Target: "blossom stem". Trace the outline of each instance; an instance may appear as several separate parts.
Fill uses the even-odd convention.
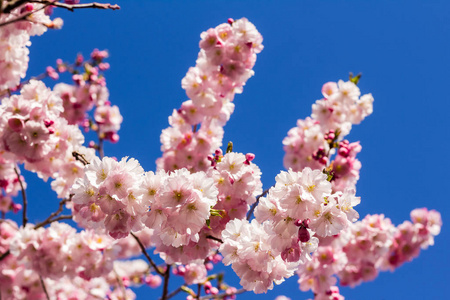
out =
[[[211,295],[202,296],[200,299],[201,300],[216,298],[218,299],[222,299],[226,296],[237,295],[237,294],[241,294],[247,291],[248,290],[242,289],[240,289],[238,290],[232,294],[224,293],[223,294]]]
[[[10,254],[10,250],[8,249],[7,251],[0,256],[0,261],[1,261],[5,258]]]
[[[261,195],[257,196],[256,201],[257,202],[253,203],[247,215],[247,220],[250,220],[251,216],[252,216],[254,211],[256,207],[259,202],[259,199],[264,196],[269,192],[270,188],[274,187],[273,186],[263,191],[263,193]]]
[[[167,265],[166,271],[165,271],[164,275],[164,279],[163,294],[161,300],[167,300],[168,290],[168,286],[170,274],[171,265]]]
[[[130,232],[130,233],[134,238],[137,242],[142,252],[149,262],[150,264],[157,273],[162,276],[165,276],[165,274],[159,270],[158,266],[155,264],[147,252],[145,248],[145,247],[140,240],[134,233]]]
[[[35,227],[35,229],[37,229],[53,222],[57,219],[53,220],[52,219],[59,215],[62,211],[65,203],[66,203],[72,200],[73,194],[71,194],[69,198],[61,200],[59,204],[58,210],[50,214],[50,215],[47,219],[42,222],[37,224]],[[59,218],[60,217],[56,218],[59,219]],[[61,217],[63,217],[62,215]],[[66,217],[65,215],[64,217]],[[72,217],[71,215],[70,217]]]
[[[15,165],[14,170],[17,176],[19,184],[20,184],[23,201],[23,227],[25,227],[28,221],[27,214],[27,199],[25,190],[22,182],[21,177],[17,169],[17,165],[16,167]]]
[[[5,22],[1,23],[0,22],[0,27],[1,27],[20,21],[24,21],[31,15],[45,8],[51,4],[45,4],[44,6],[38,9],[32,11],[23,15]],[[2,12],[7,13],[6,9],[9,7],[5,7],[4,11]],[[9,11],[8,12],[9,14]]]
[[[184,285],[177,288],[177,289],[171,292],[167,295],[166,299],[169,299],[173,297],[178,294],[178,293],[182,291],[182,287],[184,287]]]
[[[196,299],[199,300],[200,299],[201,291],[201,286],[203,285],[199,284],[198,283],[197,295]]]
[[[100,159],[103,159],[104,155],[103,142],[103,138],[99,137],[98,150]]]
[[[46,4],[58,7],[64,8],[68,10],[73,12],[76,9],[94,8],[99,9],[109,9],[116,10],[120,9],[120,6],[116,4],[103,3],[99,3],[95,2],[82,4],[70,4],[62,3],[57,1],[41,0],[31,0],[30,3],[37,3]]]
[[[218,242],[223,243],[223,241],[219,238],[215,237],[211,235],[207,235],[209,236],[206,236],[206,238],[214,240]]]
[[[44,282],[42,276],[39,276],[41,285],[46,296],[46,299],[49,300],[50,300],[50,298]]]

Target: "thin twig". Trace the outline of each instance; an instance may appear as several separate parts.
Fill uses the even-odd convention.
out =
[[[163,294],[161,300],[167,300],[168,290],[168,286],[170,274],[171,265],[167,265],[166,271],[165,271],[164,275],[164,279]]]
[[[104,139],[99,136],[98,150],[100,159],[103,159],[104,155],[103,143]]]
[[[46,296],[46,299],[49,300],[50,300],[50,298],[44,282],[42,276],[39,276],[41,285]]]
[[[89,163],[84,156],[84,154],[81,154],[75,151],[73,151],[72,154],[73,157],[77,160],[81,162],[85,165],[88,165]]]
[[[123,284],[123,282],[120,278],[119,275],[115,269],[113,267],[113,271],[115,275],[116,279],[120,289],[121,289],[123,295],[123,299],[126,300],[127,300],[126,294],[126,290]]]
[[[183,286],[181,286],[179,287],[178,288],[167,295],[166,299],[169,299],[176,295],[183,290],[182,289]]]
[[[8,25],[16,22],[23,21],[28,21],[32,22],[29,20],[27,20],[28,17],[32,15],[32,14],[37,12],[45,8],[51,4],[47,4],[40,8],[25,14],[16,18],[10,20],[3,23],[0,23],[0,27]],[[6,8],[5,9],[6,11]]]
[[[206,236],[207,239],[211,239],[221,243],[223,243],[223,241],[219,238],[215,237],[211,235]]]
[[[4,13],[8,13],[12,11],[14,9],[28,2],[28,0],[9,0],[11,1],[6,1],[8,4],[4,7],[3,12]]]
[[[214,295],[207,295],[200,298],[200,300],[211,299],[222,299],[226,296],[237,295],[237,294],[241,294],[247,291],[248,290],[242,289],[240,289],[235,292],[231,294],[225,293]]]
[[[71,194],[69,198],[61,200],[59,204],[58,210],[50,214],[50,215],[47,219],[40,223],[36,224],[35,229],[37,229],[51,223],[53,218],[57,216],[63,211],[64,205],[66,203],[72,200],[73,194]]]
[[[265,196],[273,186],[268,189],[264,190],[262,194],[258,196],[257,197],[255,203],[253,203],[247,215],[247,220],[251,220],[250,219],[258,203],[260,198]]]
[[[35,3],[48,4],[54,6],[63,8],[73,12],[76,9],[84,9],[88,8],[103,9],[107,9],[116,10],[120,9],[120,6],[116,4],[102,3],[95,2],[82,4],[69,4],[55,1],[57,2],[46,0],[31,0],[30,3]]]
[[[198,283],[197,294],[196,299],[199,300],[200,299],[201,291],[201,286],[203,285],[199,284]]]
[[[134,238],[137,242],[142,252],[149,262],[150,264],[153,268],[159,275],[163,276],[166,274],[163,272],[161,272],[157,266],[153,261],[147,252],[145,248],[145,247],[140,240],[134,233],[130,232],[130,233]]]
[[[21,177],[17,169],[17,165],[16,167],[15,165],[14,170],[17,176],[19,184],[20,184],[23,201],[23,227],[25,227],[28,221],[27,214],[27,199],[24,187],[22,181],[20,177]]]
[[[9,248],[7,251],[0,256],[0,261],[1,261],[7,257],[10,253],[10,252]]]

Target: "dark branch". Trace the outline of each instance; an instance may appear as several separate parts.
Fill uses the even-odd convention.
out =
[[[17,169],[17,167],[14,167],[14,170],[17,176],[19,184],[20,184],[23,201],[23,227],[25,227],[28,221],[27,214],[27,199],[25,190],[22,182],[21,177]]]
[[[260,198],[265,196],[273,186],[271,187],[270,188],[265,190],[261,195],[257,196],[256,201],[251,207],[247,215],[247,220],[251,220],[250,219],[256,207],[259,202],[259,200]]]
[[[40,276],[39,275],[41,285],[46,296],[46,299],[49,300],[50,300],[50,298],[44,282],[42,277]]]
[[[223,241],[219,238],[215,237],[211,235],[207,235],[209,236],[206,236],[206,238],[214,240],[218,242],[223,243]]]
[[[214,295],[207,295],[200,298],[200,300],[210,299],[215,298],[219,299],[223,299],[224,297],[234,295],[241,294],[247,291],[248,290],[242,289],[240,289],[235,292],[236,293],[231,294],[225,293]]]
[[[103,3],[99,3],[95,2],[82,4],[68,4],[59,2],[55,2],[47,0],[32,0],[28,2],[35,3],[48,4],[54,6],[63,8],[73,12],[76,9],[84,9],[88,8],[101,9],[107,9],[116,10],[120,9],[120,6],[116,4]]]
[[[68,199],[64,199],[60,201],[58,210],[50,214],[50,215],[47,219],[42,222],[37,224],[35,227],[35,229],[37,229],[57,220],[58,219],[51,220],[60,214],[63,210],[64,206],[64,204],[72,200],[73,195],[72,193]],[[63,217],[62,215],[61,217]],[[71,215],[70,217],[72,217]]]
[[[178,288],[167,295],[166,299],[169,299],[176,295],[183,290],[182,289],[183,286],[181,286],[179,287]]]
[[[165,271],[164,275],[164,279],[163,294],[161,300],[167,300],[168,292],[168,286],[170,273],[171,265],[167,265],[166,271]]]
[[[163,276],[166,274],[162,272],[161,272],[158,267],[153,261],[147,252],[145,248],[145,247],[140,240],[134,233],[130,232],[130,233],[134,238],[137,242],[142,252],[149,262],[150,264],[153,268],[159,275]]]
[[[1,261],[7,257],[10,253],[10,252],[9,248],[7,251],[0,256],[0,261]]]

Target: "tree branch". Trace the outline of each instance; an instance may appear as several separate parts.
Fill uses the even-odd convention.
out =
[[[10,253],[10,252],[9,248],[7,251],[0,256],[0,261],[1,261],[7,257]]]
[[[175,290],[168,294],[166,298],[167,300],[178,294],[178,293],[182,291],[182,287],[184,286],[181,286],[179,287]]]
[[[225,293],[214,295],[207,295],[200,298],[200,300],[211,299],[215,298],[219,299],[223,299],[225,296],[229,296],[234,295],[241,294],[247,291],[248,290],[242,289],[240,289],[235,292],[236,293],[230,294]]]
[[[63,210],[64,204],[72,200],[73,195],[72,193],[68,199],[64,199],[60,201],[58,210],[50,214],[50,215],[47,219],[42,222],[35,225],[35,229],[37,229],[53,222],[57,219],[53,220],[52,219],[60,214]],[[61,217],[63,217],[62,215]],[[64,217],[66,217],[65,215]],[[70,217],[72,217],[71,215]]]
[[[170,273],[171,265],[167,265],[166,271],[165,271],[164,275],[164,279],[163,294],[161,300],[167,300],[168,292],[168,285]]]
[[[268,189],[264,190],[262,194],[258,196],[257,195],[256,201],[257,202],[253,203],[247,215],[247,220],[251,220],[250,219],[258,203],[260,198],[265,196],[273,186]]]
[[[15,165],[14,170],[17,176],[19,184],[20,184],[23,201],[23,227],[25,227],[28,221],[27,214],[27,199],[24,187],[22,181],[20,177],[21,177],[17,169],[17,165],[16,167]]]
[[[88,8],[101,9],[107,9],[116,10],[120,9],[120,6],[116,4],[102,3],[95,2],[82,4],[69,4],[56,1],[55,2],[50,0],[31,0],[30,3],[38,3],[50,5],[63,8],[73,12],[76,9],[84,9]]]
[[[140,240],[134,233],[130,232],[130,233],[134,238],[137,242],[142,252],[149,262],[150,264],[157,273],[162,276],[165,276],[165,273],[161,272],[158,267],[153,261],[147,252],[145,248],[145,247]]]
[[[223,243],[223,241],[219,238],[215,237],[211,235],[206,236],[207,239],[211,239],[221,243]]]
[[[41,285],[46,296],[46,299],[49,300],[50,300],[50,298],[44,282],[42,276],[39,276]]]

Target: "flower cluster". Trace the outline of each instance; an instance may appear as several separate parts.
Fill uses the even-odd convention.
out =
[[[146,215],[150,204],[149,197],[144,197],[145,189],[141,187],[144,175],[144,171],[137,160],[124,158],[119,162],[111,158],[106,157],[101,160],[96,156],[85,168],[85,177],[77,180],[72,191],[74,195],[72,199],[73,203],[74,220],[82,226],[89,228],[104,228],[110,236],[116,239],[125,237],[129,234],[130,230],[139,231],[144,227],[142,218]]]
[[[31,45],[30,36],[41,35],[47,30],[47,26],[52,23],[49,17],[43,11],[38,8],[42,8],[42,4],[33,4],[29,3],[14,9],[10,14],[0,14],[0,23],[4,23],[10,21],[27,14],[37,9],[37,11],[28,16],[25,21],[14,22],[8,25],[3,26],[0,31],[0,68],[2,71],[0,74],[0,92],[9,89],[13,89],[20,83],[20,79],[25,77],[28,66],[29,56],[28,58],[29,51],[27,47]]]
[[[298,271],[300,288],[303,291],[312,290],[318,299],[325,297],[331,293],[337,281],[336,276],[338,277],[341,285],[353,287],[365,281],[370,281],[376,278],[380,270],[393,270],[405,262],[410,261],[419,254],[421,248],[426,248],[434,243],[434,236],[439,234],[442,223],[440,214],[433,210],[429,211],[425,209],[416,209],[411,212],[412,223],[407,221],[396,227],[386,218],[382,215],[368,215],[363,220],[353,224],[338,236],[329,237],[324,239],[320,239],[319,248],[313,255],[312,260],[301,266]]]
[[[273,229],[269,223],[262,224],[255,220],[250,223],[246,220],[235,219],[229,222],[222,234],[222,238],[224,242],[220,247],[220,251],[224,257],[223,262],[226,265],[231,265],[236,274],[241,278],[240,284],[247,290],[252,290],[256,293],[261,293],[273,288],[274,281],[278,285],[286,278],[292,276],[298,266],[298,262],[291,262],[283,260],[279,252],[274,251],[271,239],[273,236]]]
[[[0,212],[5,213],[9,211],[17,212],[22,206],[12,200],[12,197],[16,196],[21,189],[19,178],[22,183],[24,189],[26,189],[26,184],[24,180],[23,176],[20,175],[20,170],[14,162],[5,158],[0,153]]]
[[[175,110],[169,119],[170,127],[162,131],[161,138],[163,156],[157,162],[158,169],[172,170],[185,167],[192,171],[206,170],[208,166],[206,158],[209,153],[221,146],[223,134],[223,127],[234,110],[233,98],[236,93],[241,93],[246,82],[254,73],[252,69],[256,60],[256,54],[262,50],[262,37],[253,24],[243,18],[235,21],[230,19],[228,24],[222,24],[201,34],[200,49],[196,66],[191,67],[182,81],[182,86],[190,100],[184,102],[179,110]],[[196,129],[201,122],[201,128]]]
[[[318,239],[314,235],[323,237],[336,235],[359,217],[353,207],[360,201],[353,190],[331,194],[331,183],[327,180],[327,176],[320,171],[306,168],[301,172],[283,172],[276,177],[277,182],[275,186],[270,189],[267,198],[261,198],[255,212],[256,219],[249,223],[237,219],[228,223],[222,234],[224,242],[220,249],[223,255],[225,264],[232,264],[233,268],[241,279],[241,284],[247,289],[257,292],[264,292],[272,288],[273,282],[280,283],[284,278],[292,275],[291,271],[297,268],[299,264],[304,263],[310,258],[310,253],[314,252],[318,244]]]
[[[78,234],[75,228],[63,223],[58,223],[54,222],[50,227],[36,229],[31,225],[27,225],[25,228],[21,227],[11,241],[10,251],[19,261],[23,261],[27,267],[34,270],[42,276],[57,279],[64,276],[74,277],[79,276],[86,279],[102,276],[108,273],[112,270],[112,239],[104,235],[95,233],[91,231],[84,231]]]
[[[94,150],[83,147],[84,137],[77,126],[70,125],[60,115],[63,110],[61,99],[40,81],[32,80],[27,84],[23,86],[19,95],[13,95],[8,98],[4,98],[0,107],[0,126],[1,130],[0,139],[0,149],[4,152],[3,157],[19,162],[24,162],[27,169],[35,172],[45,180],[49,177],[57,179],[52,182],[52,187],[61,198],[68,196],[68,191],[75,179],[83,175],[83,164],[75,159],[71,153],[75,152],[85,155],[87,160],[94,155]]]
[[[254,158],[253,154],[245,154],[230,152],[221,157],[221,151],[217,150],[220,162],[210,157],[214,167],[209,170],[208,174],[213,178],[218,189],[218,202],[213,208],[221,212],[220,216],[212,216],[210,225],[213,235],[220,236],[222,231],[230,220],[237,219],[245,219],[250,206],[256,202],[256,197],[262,193],[261,171],[257,165],[251,162]]]
[[[300,171],[306,167],[323,170],[330,162],[330,157],[334,152],[334,148],[338,148],[338,154],[331,164],[331,170],[333,174],[333,191],[343,191],[347,188],[354,188],[359,176],[360,162],[355,158],[357,153],[362,149],[359,143],[340,142],[350,131],[353,124],[359,124],[364,118],[372,113],[373,98],[371,94],[367,94],[360,97],[360,90],[353,81],[345,82],[341,80],[337,83],[328,81],[322,88],[323,99],[317,100],[312,107],[312,115],[304,120],[297,120],[297,126],[289,130],[288,135],[283,141],[285,153],[284,164],[286,168],[291,168],[295,171]]]
[[[132,272],[135,272],[136,268],[129,268],[125,271],[114,263],[118,249],[113,240],[105,235],[88,231],[77,233],[75,229],[66,224],[54,223],[48,228],[41,228],[34,230],[31,225],[19,229],[13,221],[0,221],[0,254],[5,255],[0,262],[0,293],[3,299],[9,300],[22,299],[44,299],[48,293],[51,299],[72,299],[95,300],[101,298],[120,299],[125,291],[129,300],[136,298],[134,293],[124,286],[118,286],[116,270],[124,278],[132,278]],[[43,289],[40,279],[46,285],[47,293]]]
[[[78,55],[75,63],[71,65],[63,62],[59,59],[57,62],[57,70],[61,73],[66,71],[71,72],[74,85],[62,83],[55,85],[54,90],[56,94],[60,96],[63,101],[64,110],[61,115],[66,118],[69,124],[77,124],[82,126],[86,132],[90,129],[97,131],[100,138],[108,140],[112,142],[117,142],[119,137],[117,133],[123,120],[118,107],[114,105],[108,100],[109,96],[105,78],[101,72],[105,71],[109,68],[109,64],[103,61],[108,57],[108,51],[95,49],[91,54],[89,61],[85,61],[81,55]],[[95,111],[91,120],[87,113],[95,107]]]

